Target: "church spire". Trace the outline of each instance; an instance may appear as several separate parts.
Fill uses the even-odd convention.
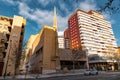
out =
[[[57,22],[56,11],[56,7],[54,5],[54,15],[53,26],[56,30],[57,28]]]

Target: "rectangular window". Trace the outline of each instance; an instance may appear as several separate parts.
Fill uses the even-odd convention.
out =
[[[4,43],[6,41],[3,39],[1,39],[1,43]]]
[[[6,32],[3,32],[3,37],[6,37]]]
[[[0,24],[0,28],[2,28],[2,24]]]
[[[7,30],[8,28],[7,24],[6,26],[5,24],[4,29]]]
[[[16,34],[12,34],[13,37],[16,38],[19,36]]]

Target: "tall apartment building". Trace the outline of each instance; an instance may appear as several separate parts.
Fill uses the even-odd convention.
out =
[[[22,47],[24,35],[24,31],[26,23],[26,20],[22,17],[18,16],[14,16],[14,18],[4,17],[6,16],[0,16],[0,46],[1,44],[0,48],[3,48],[0,51],[0,75],[12,75],[17,74],[19,70],[20,58],[22,50]]]
[[[65,48],[64,45],[64,37],[62,36],[58,36],[58,48],[60,48],[64,49]]]
[[[116,48],[116,43],[112,29],[110,22],[109,22],[105,19],[103,15],[97,12],[92,10],[88,12],[83,11],[81,10],[77,10],[76,12],[72,14],[68,21],[70,41],[70,49],[74,50],[75,49],[85,50],[88,54],[89,58],[89,63],[93,65],[94,67],[97,64],[98,67],[100,63],[104,63],[106,64],[101,64],[104,68],[109,61],[107,61],[108,59],[114,55],[116,51],[115,46]],[[107,65],[111,67],[113,65],[109,65],[109,64]]]
[[[69,33],[69,29],[67,28],[64,32],[64,45],[65,49],[70,49],[70,42]]]

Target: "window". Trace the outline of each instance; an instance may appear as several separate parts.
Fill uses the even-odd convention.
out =
[[[0,28],[2,28],[2,24],[0,24]]]
[[[4,29],[6,29],[7,31],[8,28],[7,24],[6,26],[5,24]]]
[[[3,39],[1,39],[1,43],[4,43],[6,41]]]
[[[7,36],[6,35],[6,32],[3,32],[3,37]]]
[[[19,36],[16,34],[11,35],[15,38],[17,38]]]
[[[22,42],[21,38],[20,41],[21,42]]]
[[[23,35],[23,32],[21,32],[21,35]]]
[[[24,28],[24,25],[22,25],[22,28]]]

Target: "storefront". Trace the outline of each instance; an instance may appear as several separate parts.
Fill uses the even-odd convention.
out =
[[[97,60],[93,61],[89,61],[89,67],[90,69],[94,67],[98,70],[102,71],[113,70],[111,71],[118,70],[118,65],[116,61],[110,60]]]

